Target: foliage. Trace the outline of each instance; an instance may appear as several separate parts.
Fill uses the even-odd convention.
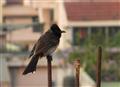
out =
[[[112,47],[116,46],[114,47],[120,47],[120,32],[118,32],[115,36],[110,38],[110,46]]]
[[[96,71],[97,51],[97,50],[100,45],[103,49],[103,53],[102,66],[102,80],[107,81],[116,80],[120,80],[120,70],[118,66],[120,66],[120,54],[115,55],[115,59],[111,60],[114,61],[114,65],[111,65],[110,62],[111,61],[110,58],[110,53],[106,51],[106,47],[111,46],[111,47],[116,46],[120,46],[120,39],[119,41],[120,36],[120,32],[118,32],[112,39],[111,37],[110,43],[106,43],[105,36],[102,32],[96,32],[96,33],[91,35],[91,36],[87,38],[86,42],[84,43],[84,47],[85,51],[83,52],[81,52],[81,46],[77,47],[79,48],[70,53],[69,57],[69,61],[72,61],[78,58],[81,60],[81,64],[84,65],[84,64],[86,65],[85,69],[91,76],[94,80],[96,77],[95,78]]]

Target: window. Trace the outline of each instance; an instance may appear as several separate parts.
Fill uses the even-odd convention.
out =
[[[23,0],[6,0],[6,4],[9,5],[13,5],[18,4],[22,5],[23,4]]]
[[[54,10],[52,9],[48,10],[50,11],[50,21],[54,21]]]
[[[99,32],[103,34],[104,36],[105,34],[105,27],[91,27],[92,34],[98,33]]]
[[[0,34],[0,43],[1,41],[0,46],[0,52],[2,52],[6,51],[6,35],[4,34]]]
[[[120,47],[120,27],[109,27],[109,40],[110,46],[115,47]]]
[[[80,27],[82,28],[78,27],[74,27],[73,30],[73,45],[79,45],[83,46],[86,41],[86,40],[88,36],[88,29],[85,27]]]
[[[39,24],[38,16],[34,16],[36,17],[32,17],[33,27],[33,32],[42,32],[43,30],[43,24]],[[37,25],[37,23],[38,23],[38,24]]]
[[[105,27],[91,27],[91,43],[95,45],[104,45],[105,44],[106,36],[106,31]]]
[[[114,27],[89,27],[91,28],[83,27],[74,27],[73,30],[73,45],[76,45],[85,46],[87,40],[91,41],[89,42],[92,44],[96,46],[97,45],[104,45],[108,44],[109,45],[108,43],[114,42],[114,44],[117,44],[119,40],[118,40],[120,32],[120,27],[115,26],[117,27],[112,26]],[[89,39],[87,38],[89,37],[91,38]],[[89,29],[91,30],[88,30]],[[90,36],[89,35],[90,33]]]
[[[119,32],[120,32],[120,27],[109,27],[109,37],[113,37],[114,36]]]

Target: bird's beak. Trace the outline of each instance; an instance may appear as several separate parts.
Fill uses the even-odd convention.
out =
[[[65,31],[61,31],[61,33],[67,33]]]

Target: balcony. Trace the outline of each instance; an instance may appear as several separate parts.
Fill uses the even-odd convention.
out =
[[[6,46],[2,45],[4,46],[0,46],[0,55],[4,57],[17,56],[19,56],[26,57],[30,52],[27,47],[23,47],[16,45],[7,43]]]

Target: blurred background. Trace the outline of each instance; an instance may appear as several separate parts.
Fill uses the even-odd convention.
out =
[[[80,74],[80,87],[95,87],[96,81],[96,70],[97,52],[98,46],[102,46],[103,50],[102,67],[102,87],[120,87],[120,29],[120,0],[0,0],[0,83],[1,87],[47,87],[47,63],[45,58],[43,58],[39,61],[36,73],[34,74],[29,74],[23,77],[22,73],[28,63],[30,59],[28,57],[33,46],[33,45],[43,33],[49,29],[52,23],[57,23],[61,29],[66,31],[67,33],[62,36],[60,44],[53,56],[52,68],[53,72],[53,87],[75,87],[75,70],[74,61],[79,58],[81,63]]]

